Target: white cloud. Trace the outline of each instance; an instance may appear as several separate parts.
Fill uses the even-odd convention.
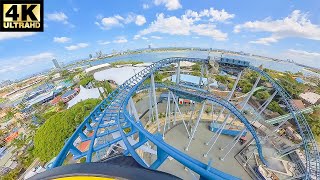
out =
[[[289,49],[283,53],[283,57],[286,58],[293,60],[296,62],[303,64],[304,64],[315,67],[316,65],[318,69],[319,67],[320,69],[320,65],[319,61],[320,57],[320,52],[310,52],[302,50],[290,49]]]
[[[136,25],[140,26],[146,23],[146,18],[145,17],[141,15],[137,15],[136,17],[135,24],[138,24]]]
[[[97,42],[101,45],[107,45],[111,43],[110,41],[99,41]]]
[[[148,39],[147,37],[141,37],[141,39],[145,40],[149,40]]]
[[[26,68],[34,66],[34,64],[39,63],[47,62],[53,59],[54,58],[54,54],[49,52],[44,52],[35,55],[19,57],[15,57],[10,59],[2,60],[0,62],[0,73],[6,73],[14,71],[22,71]]]
[[[56,13],[47,14],[47,19],[50,21],[63,22],[61,23],[68,24],[68,17],[62,12],[54,12]]]
[[[210,22],[226,22],[229,20],[234,18],[235,16],[235,14],[231,14],[227,12],[223,9],[221,10],[217,10],[213,8],[209,8],[211,9],[205,9],[199,12],[199,13],[195,11],[189,10],[186,11],[186,16],[191,18],[195,18],[195,20],[200,20],[200,18],[204,17],[208,17]]]
[[[185,14],[180,17],[172,16],[166,16],[162,13],[157,15],[157,19],[150,24],[148,28],[142,30],[133,38],[136,39],[141,38],[142,36],[156,32],[161,33],[173,35],[189,35],[193,34],[201,36],[205,36],[210,37],[216,40],[222,41],[227,39],[228,35],[227,33],[224,33],[217,29],[215,23],[214,25],[212,21],[207,24],[199,24],[199,22],[205,22],[207,17],[212,19],[212,16],[203,15],[205,10],[199,13],[191,10],[187,10]],[[234,17],[234,15],[226,17],[218,19],[220,23],[222,20],[228,20]],[[228,13],[225,10],[224,13]]]
[[[133,23],[133,21],[136,25],[140,26],[146,23],[146,20],[144,16],[142,15],[137,15],[132,13],[127,16],[128,17],[123,17],[119,15],[115,15],[111,17],[104,17],[104,18],[100,15],[97,16],[97,19],[101,21],[100,22],[96,22],[94,23],[104,30],[108,30],[115,27],[121,27],[125,24]]]
[[[272,37],[260,38],[254,41],[250,41],[249,43],[258,44],[266,45],[270,45],[270,43],[273,43],[278,42],[278,38],[276,37],[270,36]]]
[[[168,9],[166,10],[176,10],[182,8],[182,6],[179,1],[180,0],[154,0],[154,4],[158,6],[161,5],[166,5],[164,6]]]
[[[151,36],[151,38],[156,39],[162,39],[162,37],[158,36]]]
[[[54,37],[53,41],[59,43],[65,43],[71,41],[71,38],[65,37]]]
[[[120,37],[116,37],[118,38],[114,40],[113,43],[127,43],[128,41],[125,37],[121,36]]]
[[[142,37],[140,36],[142,35],[137,35],[139,34],[135,35],[133,39],[136,40]]]
[[[102,29],[107,30],[117,26],[122,26],[122,25],[119,20],[118,18],[114,17],[105,17],[107,18],[102,18],[101,23],[96,22],[96,24],[102,28]]]
[[[200,24],[192,27],[191,31],[192,31],[198,35],[206,36],[211,37],[216,40],[221,41],[226,40],[227,38],[227,34],[222,32],[219,30],[217,30],[215,25],[209,24]]]
[[[65,48],[70,51],[72,50],[76,50],[87,47],[90,45],[86,43],[79,43],[74,45],[68,46],[65,47]]]
[[[257,43],[267,45],[274,43],[282,39],[290,37],[296,37],[309,39],[316,40],[320,40],[320,27],[317,25],[312,23],[308,18],[307,14],[303,14],[298,10],[294,10],[289,16],[282,19],[274,20],[267,18],[261,21],[250,21],[243,24],[236,25],[234,28],[234,32],[237,33],[241,32],[243,30],[248,30],[254,32],[267,32],[271,33],[271,36],[258,39],[254,41],[251,41],[251,43]]]
[[[25,37],[34,35],[37,33],[35,32],[0,32],[0,42],[1,40],[12,39],[16,39]]]
[[[149,9],[149,5],[148,4],[144,4],[142,5],[143,9]]]

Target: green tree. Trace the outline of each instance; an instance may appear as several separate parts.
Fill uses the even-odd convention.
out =
[[[215,77],[216,81],[217,81],[223,84],[227,84],[228,82],[228,77],[226,76],[218,75]]]
[[[274,112],[278,112],[280,115],[284,115],[285,113],[285,112],[279,105],[276,101],[272,101],[268,106],[267,108],[272,111]]]
[[[194,63],[196,64],[192,65],[192,70],[195,71],[201,71],[201,67],[199,63]]]
[[[20,173],[20,168],[17,168],[10,171],[10,172],[2,177],[1,176],[1,180],[11,180],[18,179],[18,177]]]
[[[90,82],[94,80],[93,76],[91,75],[92,76],[87,76],[80,80],[79,85],[85,86]]]
[[[257,94],[256,92],[254,96],[259,100],[262,101],[267,99],[271,96],[270,95],[268,91],[258,91]]]
[[[100,101],[96,99],[91,99],[80,102],[71,108],[57,113],[49,118],[37,131],[34,138],[34,154],[38,157],[44,162],[48,161],[58,154],[63,146],[66,139],[72,135],[76,128]]]

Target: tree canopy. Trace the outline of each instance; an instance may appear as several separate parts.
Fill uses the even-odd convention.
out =
[[[100,101],[96,99],[90,99],[80,102],[71,108],[57,113],[51,116],[37,131],[34,138],[34,154],[39,157],[41,161],[45,162],[51,159],[59,153],[64,144],[66,139],[70,137],[75,130],[78,125],[83,121],[85,117],[89,115],[91,111]]]
[[[280,115],[284,115],[285,113],[285,111],[279,106],[278,102],[274,101],[272,101],[268,106],[267,108],[272,111],[274,112],[278,112]]]

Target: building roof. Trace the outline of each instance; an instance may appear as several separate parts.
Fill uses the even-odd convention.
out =
[[[80,93],[71,100],[68,103],[68,108],[69,108],[81,101],[88,99],[95,99],[100,97],[100,94],[98,88],[87,89],[82,86],[80,86]],[[100,91],[103,92],[104,92],[103,88],[100,88]]]
[[[76,91],[72,89],[72,90],[67,91],[67,92],[60,97],[65,98],[75,93]]]
[[[19,132],[18,131],[11,133],[7,138],[6,136],[5,141],[8,143],[17,138],[19,134]]]
[[[180,80],[183,81],[192,83],[197,84],[199,84],[200,78],[199,76],[195,76],[186,74],[180,74]],[[172,82],[176,82],[176,75],[172,75],[171,78],[171,80]],[[207,78],[202,78],[202,82],[205,84],[207,84]]]
[[[52,105],[59,103],[57,102],[61,101],[62,97],[61,99],[61,96],[58,96],[54,98],[51,102],[51,104],[54,104]]]
[[[86,69],[85,70],[86,73],[88,73],[99,69],[108,67],[111,65],[108,63],[104,63],[106,64],[102,64],[90,67]]]
[[[94,73],[94,79],[100,81],[107,80],[111,80],[115,82],[119,85],[124,83],[127,80],[133,76],[137,73],[138,73],[145,68],[143,67],[137,67],[128,66],[124,67],[116,68],[111,68],[101,71]]]
[[[303,99],[309,103],[311,104],[315,104],[319,101],[320,97],[320,95],[312,92],[305,92],[307,93],[302,93],[298,96]]]
[[[86,140],[88,141],[81,142],[78,147],[78,149],[82,152],[83,152],[87,151],[90,144],[90,140]],[[87,135],[89,137],[91,137],[93,134],[93,132],[92,132]]]
[[[53,96],[54,96],[54,92],[52,91],[45,93],[39,95],[32,99],[28,102],[29,106],[33,105],[42,101]]]
[[[298,77],[294,79],[296,80],[296,82],[300,83],[304,83],[304,80],[299,77]]]
[[[293,99],[292,102],[298,109],[304,109],[305,108],[304,104],[301,100],[297,99]]]

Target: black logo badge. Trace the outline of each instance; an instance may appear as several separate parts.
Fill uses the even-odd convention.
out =
[[[0,31],[5,32],[42,32],[44,28],[43,25],[44,24],[43,19],[43,0],[0,0]]]

